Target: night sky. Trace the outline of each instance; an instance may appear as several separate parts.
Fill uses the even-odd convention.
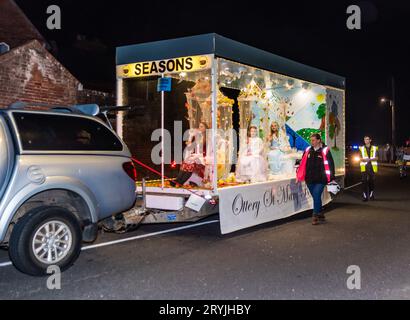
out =
[[[410,136],[410,81],[408,75],[410,68],[409,24],[410,18],[410,1],[256,1],[163,1],[151,0],[147,1],[35,0],[16,0],[16,2],[53,47],[53,53],[86,87],[105,90],[115,90],[115,50],[116,46],[215,32],[229,38],[269,51],[278,55],[346,77],[347,85],[346,115],[347,139],[348,143],[360,143],[364,134],[373,135],[375,144],[382,144],[391,140],[390,109],[379,102],[381,96],[391,97],[390,77],[394,76],[396,83],[397,127],[397,140],[400,144],[405,138]],[[46,7],[52,4],[59,5],[62,12],[62,30],[49,31],[46,27]],[[358,4],[362,10],[362,29],[353,31],[346,28],[346,8],[352,4]]]

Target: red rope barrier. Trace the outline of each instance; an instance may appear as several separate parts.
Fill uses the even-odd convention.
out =
[[[161,177],[162,177],[162,174],[158,171],[152,168],[147,165],[146,165],[140,161],[134,158],[131,158],[134,162],[141,166],[158,175]],[[170,179],[164,175],[163,177],[166,179]]]
[[[131,157],[131,160],[138,164],[139,165],[156,174],[162,177],[162,174],[158,171],[154,169],[143,163],[135,158]],[[194,191],[183,187],[183,185],[179,184],[180,183],[174,181],[175,184],[180,187],[189,192],[205,199],[206,199],[205,197],[194,192]],[[171,179],[164,175],[163,177],[166,179]]]

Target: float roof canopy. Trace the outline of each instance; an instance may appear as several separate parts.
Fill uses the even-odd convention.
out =
[[[120,65],[139,62],[162,60],[188,56],[211,54],[247,65],[263,69],[295,78],[323,85],[330,86],[341,89],[345,89],[345,78],[328,72],[287,59],[271,53],[224,37],[214,33],[200,35],[152,42],[119,47],[116,50],[116,64]]]

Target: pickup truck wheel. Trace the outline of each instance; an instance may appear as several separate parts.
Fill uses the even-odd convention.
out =
[[[58,266],[62,272],[71,266],[79,256],[81,248],[82,237],[81,228],[78,221],[75,216],[64,208],[59,207],[48,206],[33,209],[20,219],[14,227],[9,242],[9,252],[10,258],[16,268],[24,273],[35,276],[47,275],[47,268],[52,265]]]

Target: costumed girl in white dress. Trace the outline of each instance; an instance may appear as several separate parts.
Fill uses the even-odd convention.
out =
[[[265,160],[264,149],[264,144],[262,139],[257,136],[258,130],[256,126],[252,126],[248,128],[248,133],[246,141],[246,145],[243,146],[240,151],[239,156],[237,172],[237,180],[240,181],[262,182],[267,180],[267,161]]]
[[[281,129],[277,121],[271,123],[270,133],[267,139],[268,141],[269,150],[267,154],[268,162],[269,164],[270,174],[275,175],[288,175],[293,173],[294,159],[290,158],[289,155],[291,149],[289,141],[284,129]]]

